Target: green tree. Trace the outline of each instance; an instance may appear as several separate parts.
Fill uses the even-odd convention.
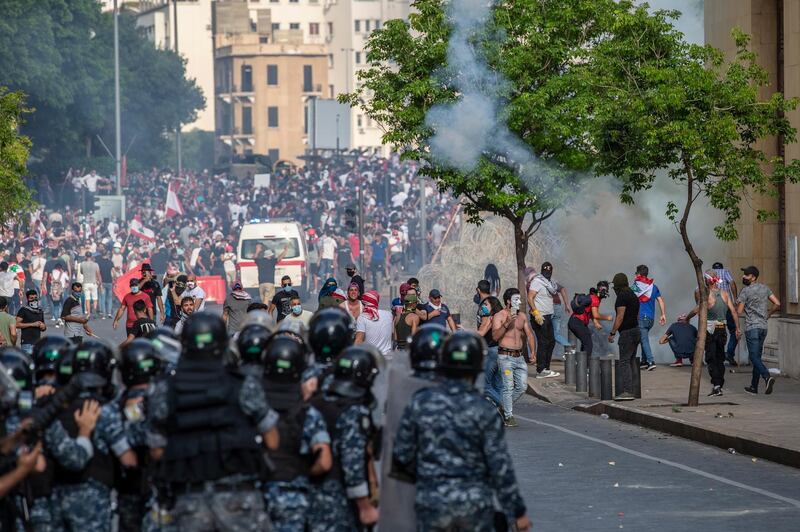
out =
[[[22,123],[22,114],[27,111],[24,106],[24,96],[18,92],[10,93],[4,88],[0,86],[0,188],[3,192],[0,196],[0,226],[4,226],[9,220],[30,206],[32,202],[30,192],[22,179],[27,171],[26,167],[30,145],[29,139],[19,134],[19,127]]]
[[[598,154],[597,172],[616,176],[623,184],[621,196],[623,203],[634,203],[635,193],[651,188],[658,170],[667,169],[669,178],[685,187],[686,200],[681,206],[671,202],[665,206],[667,217],[675,223],[695,273],[700,296],[699,324],[689,394],[689,405],[697,405],[704,347],[706,337],[708,288],[704,279],[703,263],[690,238],[689,227],[698,202],[707,203],[723,215],[724,221],[713,229],[720,240],[729,241],[737,238],[736,222],[740,219],[743,198],[752,193],[775,196],[778,184],[800,178],[800,162],[795,160],[787,164],[779,157],[769,157],[759,148],[761,140],[777,137],[787,144],[795,141],[796,132],[784,115],[799,102],[777,93],[767,100],[760,98],[759,91],[767,85],[768,77],[749,48],[749,38],[739,31],[733,31],[737,52],[730,62],[725,61],[721,52],[708,46],[688,45],[670,23],[678,13],[662,11],[651,16],[641,8],[628,12],[617,20],[613,38],[598,43],[595,49],[595,61],[587,72],[586,84],[609,96],[595,109],[590,136]],[[762,211],[757,214],[762,220],[773,214]]]
[[[383,141],[404,152],[404,157],[424,161],[421,172],[434,179],[438,186],[467,199],[463,206],[471,222],[480,223],[483,211],[507,218],[513,224],[519,288],[525,293],[523,274],[529,239],[578,189],[577,183],[593,165],[594,151],[584,134],[596,100],[603,94],[592,91],[578,74],[592,58],[593,46],[613,33],[616,18],[632,5],[626,0],[507,0],[494,3],[486,24],[467,26],[468,34],[465,38],[463,24],[469,24],[474,3],[437,0],[415,0],[408,24],[399,20],[388,21],[381,30],[373,32],[367,44],[368,68],[360,71],[361,88],[341,99],[361,108],[384,128]],[[456,136],[485,128],[478,155],[465,165],[441,158],[436,144],[449,142],[443,131]],[[438,109],[461,105],[460,112],[436,122]],[[474,55],[473,63],[458,64],[459,57]],[[469,141],[463,142],[465,150],[475,150]]]

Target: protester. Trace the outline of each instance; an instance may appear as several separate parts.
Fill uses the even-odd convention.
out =
[[[619,331],[619,372],[621,383],[621,393],[614,398],[615,401],[628,401],[634,399],[633,378],[633,366],[635,362],[635,355],[640,343],[639,314],[640,301],[629,285],[628,278],[624,273],[619,273],[614,276],[612,283],[617,296],[615,306],[616,314],[613,325],[608,337],[608,342],[613,343]]]
[[[276,255],[273,251],[267,248],[260,242],[256,245],[254,263],[256,264],[258,279],[259,296],[263,304],[269,304],[275,294],[275,270],[277,265],[288,253],[289,246],[288,241],[284,246],[280,254]],[[195,310],[203,310],[198,308]]]
[[[81,345],[85,335],[93,336],[92,330],[88,324],[90,315],[82,313],[82,306],[80,300],[82,289],[81,283],[73,282],[71,286],[71,294],[64,303],[61,313],[61,318],[64,323],[64,329],[65,337],[73,341],[74,345]]]
[[[727,292],[732,301],[737,302],[739,293],[737,285],[730,271],[720,262],[716,262],[711,266],[719,280],[719,286],[720,290]],[[735,333],[736,325],[730,312],[726,312],[726,322],[728,334],[728,340],[726,348],[726,360],[731,366],[738,367],[738,362],[736,359],[736,350],[738,343],[738,339]]]
[[[99,292],[99,287],[102,283],[101,275],[98,264],[94,260],[91,252],[85,252],[85,260],[78,265],[78,279],[82,281],[85,306],[85,313],[90,316],[98,316]]]
[[[50,302],[52,320],[57,322],[56,325],[57,328],[62,325],[61,314],[66,290],[69,277],[65,271],[61,262],[57,262],[53,265],[51,273],[47,274],[46,286],[47,296]]]
[[[206,294],[202,287],[198,285],[196,275],[191,275],[187,276],[186,286],[186,290],[183,294],[183,297],[188,297],[192,298],[195,312],[202,312],[205,308],[205,304]]]
[[[164,322],[165,311],[161,284],[157,281],[153,267],[147,263],[143,263],[140,269],[141,275],[140,288],[141,292],[147,295],[150,299],[153,312],[152,320],[158,324],[158,320],[159,312],[162,317],[161,321]]]
[[[291,313],[291,300],[298,295],[297,291],[292,289],[293,284],[290,276],[284,275],[281,280],[281,290],[277,291],[271,300],[268,307],[268,313],[271,314],[275,311],[277,311],[275,317],[276,322],[280,322]]]
[[[46,330],[46,326],[44,314],[41,308],[39,296],[36,289],[26,291],[26,298],[27,304],[18,311],[16,317],[16,327],[20,332],[20,346],[22,351],[28,354],[32,354],[34,345],[40,339],[42,332]]]
[[[416,294],[412,293],[407,293],[404,299],[404,307],[402,312],[398,315],[394,317],[393,328],[393,335],[396,349],[401,350],[407,349],[409,340],[415,333],[420,324],[420,319],[416,312],[418,301]]]
[[[437,289],[432,289],[429,293],[428,298],[428,302],[421,306],[421,310],[425,311],[425,323],[432,323],[448,327],[451,331],[455,331],[458,327],[453,318],[449,308],[442,300],[442,293]]]
[[[96,259],[100,274],[99,297],[99,313],[102,319],[111,319],[112,317],[114,302],[115,298],[113,292],[113,283],[116,279],[114,265],[110,258],[109,252],[105,249]]]
[[[379,286],[378,275],[382,275],[383,283],[388,277],[388,255],[387,251],[388,245],[385,239],[380,233],[376,232],[373,236],[373,240],[368,247],[368,260],[373,290],[377,290]]]
[[[340,307],[344,309],[353,320],[355,321],[361,313],[363,309],[363,303],[360,301],[361,293],[359,285],[356,281],[352,281],[348,287],[347,294],[347,300],[341,303]]]
[[[675,358],[674,362],[669,365],[672,367],[682,367],[684,358],[692,362],[697,339],[698,332],[696,327],[688,322],[685,314],[679,315],[676,322],[670,325],[666,332],[659,340],[659,344],[669,344]]]
[[[157,327],[155,321],[149,317],[148,310],[146,303],[141,300],[137,300],[133,305],[133,307],[136,319],[131,329],[128,333],[126,339],[118,347],[123,348],[132,342],[135,338],[147,338]]]
[[[24,291],[24,283],[14,272],[9,270],[9,263],[3,260],[0,264],[0,297],[5,297],[8,305],[8,310],[11,315],[15,315],[18,308],[18,303],[17,290]]]
[[[753,265],[742,269],[743,273],[742,282],[744,286],[739,295],[737,313],[744,316],[745,322],[745,335],[749,358],[753,367],[751,385],[745,388],[746,393],[757,394],[760,378],[766,382],[765,394],[771,394],[776,380],[770,374],[762,360],[764,342],[767,336],[768,320],[772,315],[780,310],[781,303],[768,286],[758,282],[759,270]],[[768,308],[771,302],[773,308]]]
[[[252,301],[252,297],[243,288],[241,283],[237,281],[233,283],[231,291],[226,297],[223,303],[223,307],[222,318],[226,325],[228,335],[232,336],[239,331],[243,323],[248,307]]]
[[[336,290],[338,289],[338,285],[336,279],[332,277],[328,277],[319,292],[318,299],[318,310],[330,307],[339,306],[341,302],[335,295]]]
[[[491,286],[488,280],[484,279],[478,282],[476,289],[477,308],[476,321],[477,334],[483,337],[487,345],[487,350],[484,362],[484,396],[495,405],[502,417],[505,417],[502,408],[502,378],[499,371],[497,358],[498,344],[492,334],[492,320],[494,315],[503,308],[495,297],[490,295]]]
[[[0,338],[3,346],[15,346],[17,339],[16,321],[14,317],[8,313],[8,300],[5,296],[0,296]]]
[[[537,378],[555,377],[561,374],[550,369],[550,365],[552,354],[555,344],[555,337],[552,320],[554,309],[554,297],[557,293],[556,286],[552,280],[553,267],[550,262],[544,262],[541,267],[541,272],[535,276],[529,284],[527,298],[532,328],[536,336],[537,344]]]
[[[391,313],[385,310],[379,309],[380,295],[375,290],[369,290],[362,297],[362,301],[364,305],[363,311],[356,321],[356,331],[355,344],[366,343],[370,344],[375,347],[385,356],[389,356],[392,350],[393,326],[393,319]]]
[[[656,366],[649,339],[649,333],[655,321],[655,305],[657,301],[660,313],[659,324],[663,326],[666,322],[665,304],[657,285],[649,277],[649,268],[645,265],[639,265],[636,269],[636,276],[632,289],[638,297],[640,302],[639,311],[640,342],[642,355],[641,360],[641,366],[649,371],[655,370]]]
[[[144,301],[147,309],[148,318],[153,319],[153,309],[150,297],[140,291],[140,280],[137,278],[131,278],[129,282],[130,291],[122,298],[121,305],[113,319],[112,326],[115,330],[124,312],[126,315],[126,320],[125,324],[126,332],[126,336],[133,332],[133,326],[137,318],[134,309],[134,304],[138,301]]]
[[[181,299],[178,316],[178,320],[174,329],[176,334],[180,335],[186,322],[191,315],[196,312],[194,298],[186,296]],[[248,312],[250,311],[248,307]]]
[[[553,296],[553,315],[552,320],[553,328],[553,332],[555,343],[567,348],[571,345],[569,340],[564,334],[563,328],[565,315],[569,319],[571,312],[569,301],[566,289],[561,283],[554,281],[556,292]]]
[[[313,314],[310,311],[303,309],[301,298],[295,293],[294,293],[291,300],[291,312],[284,318],[284,322],[292,323],[296,322],[301,324],[305,330],[308,330],[311,318]]]
[[[359,293],[359,298],[365,291],[364,285],[365,285],[364,279],[358,274],[356,265],[353,262],[347,263],[345,271],[348,278],[347,286],[349,287],[351,283],[355,283],[357,285]]]

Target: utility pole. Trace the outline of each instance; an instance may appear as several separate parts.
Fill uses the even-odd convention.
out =
[[[115,79],[115,151],[116,173],[116,194],[121,196],[121,123],[120,100],[120,76],[119,53],[119,24],[118,22],[119,12],[117,4],[118,0],[114,0],[114,45]]]
[[[359,248],[359,272],[364,272],[364,264],[365,250],[364,246],[363,215],[363,179],[359,176],[359,183],[357,187],[358,203],[358,226]]]
[[[427,256],[427,212],[426,189],[426,181],[423,177],[420,181],[421,190],[420,191],[420,220],[421,242],[421,259],[420,268],[426,264]]]
[[[176,134],[177,169],[178,177],[180,178],[182,174],[182,150],[181,127],[180,120],[177,125]],[[174,35],[174,50],[177,56],[179,54],[178,39],[178,9],[177,0],[173,0]],[[181,106],[180,88],[179,88],[178,97],[179,110]]]

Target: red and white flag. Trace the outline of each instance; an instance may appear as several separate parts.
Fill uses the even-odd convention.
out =
[[[155,241],[156,240],[154,231],[143,226],[140,216],[136,215],[131,221],[130,226],[130,233],[135,236],[139,238],[151,241]]]
[[[167,218],[170,218],[177,215],[183,215],[184,211],[179,199],[176,193],[172,187],[172,181],[168,185],[165,214]]]

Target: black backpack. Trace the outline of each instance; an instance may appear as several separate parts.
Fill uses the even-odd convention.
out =
[[[589,306],[590,308],[592,301],[591,296],[587,294],[575,294],[571,302],[571,308],[573,313],[582,314],[586,312]]]

